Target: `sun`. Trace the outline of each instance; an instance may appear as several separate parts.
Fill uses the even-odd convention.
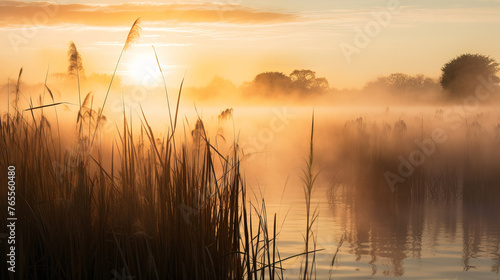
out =
[[[134,83],[146,86],[157,86],[159,81],[161,81],[161,74],[159,69],[158,64],[154,55],[149,53],[147,54],[142,53],[134,56],[132,60],[128,65],[128,73],[132,78]]]

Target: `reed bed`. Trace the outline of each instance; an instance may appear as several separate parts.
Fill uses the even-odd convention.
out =
[[[347,191],[356,196],[369,197],[375,201],[385,201],[389,200],[399,203],[422,203],[429,200],[461,200],[475,204],[493,204],[500,199],[500,173],[499,132],[498,125],[491,125],[491,120],[485,119],[483,114],[476,114],[463,122],[462,126],[456,129],[448,127],[451,125],[439,121],[426,119],[422,116],[417,120],[406,121],[400,118],[393,123],[386,121],[370,122],[360,117],[345,124],[340,143],[343,153],[339,156],[343,159],[340,183],[351,186]],[[445,141],[441,143],[430,142],[435,127],[442,129]],[[392,188],[387,179],[388,171],[399,178]],[[410,175],[402,174],[399,170],[403,162],[404,167],[403,171],[408,171],[407,166],[411,165],[412,171]],[[414,157],[420,164],[412,163],[410,157],[417,152],[424,158]]]
[[[497,118],[484,112],[467,116],[460,127],[454,129],[445,122],[427,117],[396,119],[379,119],[372,121],[360,117],[346,122],[339,143],[340,174],[337,182],[339,186],[330,195],[330,200],[339,199],[343,202],[330,203],[338,206],[331,211],[343,213],[343,227],[349,230],[346,240],[351,246],[351,252],[359,260],[365,257],[371,258],[372,274],[381,273],[397,277],[405,275],[404,263],[407,258],[421,258],[424,245],[426,222],[438,219],[446,234],[461,236],[463,270],[475,270],[474,262],[478,255],[487,253],[492,262],[491,271],[498,274],[498,217],[500,193],[500,152],[500,131]],[[435,150],[427,155],[421,166],[414,166],[414,172],[402,182],[398,182],[392,190],[383,176],[388,171],[398,174],[401,157],[407,160],[411,152],[419,148],[415,141],[421,142],[425,139],[429,139],[434,128],[444,128],[448,137],[443,143],[436,143]],[[389,268],[382,272],[376,262],[381,258],[388,258],[391,264]],[[430,233],[436,241],[441,231]]]
[[[199,139],[192,145],[175,142],[174,137],[161,140],[154,135],[146,119],[142,120],[140,137],[135,136],[126,118],[111,151],[102,151],[98,146],[93,154],[86,152],[92,138],[81,135],[72,149],[61,149],[59,139],[54,139],[50,124],[43,114],[28,114],[30,118],[16,113],[3,116],[0,122],[0,168],[5,171],[10,164],[16,167],[16,183],[18,230],[17,273],[18,279],[105,279],[129,276],[135,279],[267,279],[282,278],[281,261],[276,243],[276,219],[268,222],[264,211],[250,205],[246,197],[246,189],[240,172],[238,150],[224,157],[211,145],[200,119],[193,133]],[[6,202],[7,184],[3,175],[0,199]],[[103,167],[103,154],[111,155],[111,167]],[[1,266],[4,279],[7,271],[5,261]]]
[[[182,143],[176,135],[179,103],[182,90],[181,82],[175,113],[171,112],[167,92],[165,87],[170,123],[167,136],[161,139],[152,130],[144,113],[142,113],[140,134],[136,135],[123,109],[123,126],[118,128],[110,150],[102,149],[99,131],[106,119],[103,113],[122,54],[139,39],[141,28],[138,18],[132,26],[119,57],[101,108],[95,108],[92,93],[87,94],[83,102],[80,93],[80,77],[84,72],[81,55],[72,41],[68,50],[69,62],[68,74],[76,79],[79,107],[75,129],[77,135],[69,147],[62,142],[57,111],[58,106],[67,102],[55,102],[52,92],[45,83],[53,103],[35,107],[31,101],[24,111],[19,107],[21,68],[14,91],[13,111],[0,118],[0,170],[7,170],[8,166],[16,166],[17,266],[16,279],[274,279],[283,279],[282,261],[277,245],[276,215],[272,222],[268,221],[264,203],[259,208],[247,199],[245,184],[240,171],[240,160],[237,142],[227,155],[222,155],[211,143],[200,118],[191,132],[192,144],[185,133]],[[7,176],[0,176],[0,200],[7,201]],[[43,109],[55,110],[57,138]],[[6,262],[1,262],[0,267],[4,279],[8,278]],[[6,214],[2,211],[1,227],[5,228]],[[312,253],[307,251],[287,259]],[[105,166],[104,156],[108,158],[109,166]],[[158,57],[155,53],[160,71],[163,76]]]
[[[16,279],[278,279],[284,279],[283,262],[291,258],[306,256],[304,278],[312,278],[315,250],[309,250],[309,241],[314,238],[311,229],[317,214],[312,213],[312,220],[307,222],[306,247],[304,252],[281,260],[277,242],[276,216],[269,222],[264,201],[259,207],[247,199],[246,188],[240,170],[240,153],[236,142],[228,154],[222,155],[211,143],[202,120],[198,119],[190,134],[176,138],[178,110],[182,87],[179,91],[175,115],[169,111],[170,125],[167,135],[160,139],[151,128],[143,111],[138,136],[123,108],[122,127],[116,127],[115,137],[109,149],[102,148],[100,128],[107,121],[102,108],[95,108],[92,91],[80,102],[74,130],[76,135],[69,146],[62,140],[57,111],[62,102],[55,102],[51,91],[45,83],[53,103],[36,107],[29,103],[29,108],[23,110],[18,106],[20,70],[15,93],[14,112],[3,115],[0,119],[0,169],[7,170],[8,166],[15,166],[16,171],[17,263]],[[311,130],[311,156],[305,180],[310,193],[306,198],[308,217],[312,185],[312,134]],[[0,200],[7,201],[7,176],[0,178]],[[70,48],[70,61],[82,61],[72,42]],[[55,110],[56,126],[52,125],[44,110]],[[6,261],[0,265],[3,279],[8,277]],[[224,111],[222,118],[230,118],[231,111]],[[1,226],[5,227],[6,215],[3,211]],[[308,260],[309,254],[313,254],[312,262]]]

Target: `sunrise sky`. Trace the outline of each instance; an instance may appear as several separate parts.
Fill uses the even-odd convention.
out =
[[[42,82],[49,63],[51,72],[65,72],[67,65],[67,49],[70,41],[74,41],[80,52],[86,72],[112,73],[127,33],[136,18],[141,17],[143,30],[139,44],[125,54],[118,72],[126,83],[139,83],[146,68],[156,66],[151,44],[155,46],[169,82],[178,82],[186,72],[188,86],[205,85],[216,75],[229,79],[236,84],[251,80],[256,74],[266,71],[280,71],[288,74],[295,69],[310,69],[327,78],[332,86],[338,88],[360,87],[366,82],[378,76],[398,72],[413,74],[421,73],[437,78],[443,64],[458,54],[469,52],[489,55],[500,61],[500,38],[497,31],[500,26],[500,0],[442,1],[340,0],[336,1],[326,0],[298,1],[293,0],[255,1],[233,0],[209,1],[181,1],[137,3],[133,1],[75,1],[61,0],[52,5],[39,1],[0,1],[0,59],[2,63],[0,77],[5,80],[11,76],[15,77],[21,66],[25,80]],[[354,37],[367,27],[372,33],[369,42],[356,42]],[[376,25],[376,15],[389,14],[391,18]],[[356,48],[356,52],[346,56],[346,46]]]

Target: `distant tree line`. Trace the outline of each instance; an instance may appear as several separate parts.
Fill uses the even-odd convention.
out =
[[[499,70],[499,64],[491,57],[478,54],[463,54],[452,59],[442,67],[442,73],[440,79],[434,79],[421,74],[413,75],[402,73],[393,73],[389,75],[379,77],[365,84],[362,92],[375,94],[382,92],[396,96],[407,95],[422,95],[432,93],[442,93],[442,97],[450,99],[461,98],[473,93],[477,87],[486,83],[490,87],[499,85],[500,79],[496,75]],[[321,95],[334,90],[326,78],[317,76],[315,71],[304,69],[292,71],[289,75],[279,72],[264,72],[256,75],[252,81],[243,83],[239,88],[228,80],[216,76],[208,86],[195,89],[199,97],[227,96],[227,93],[233,93],[237,92],[246,96],[262,97],[269,98],[295,95],[301,97],[309,97]]]
[[[434,91],[439,88],[438,82],[434,79],[425,76],[420,74],[414,75],[410,75],[402,73],[394,73],[387,76],[383,76],[376,79],[367,83],[364,87],[364,91],[370,92],[375,91],[384,91],[393,94],[422,93]]]
[[[266,72],[258,74],[251,82],[247,83],[243,87],[246,94],[254,94],[262,96],[271,96],[285,94],[298,94],[303,95],[320,94],[325,92],[330,89],[327,79],[323,77],[316,77],[316,72],[309,70],[301,69],[303,70],[294,70],[289,76],[281,72]]]

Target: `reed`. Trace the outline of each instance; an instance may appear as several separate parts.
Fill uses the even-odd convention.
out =
[[[18,75],[17,82],[15,88],[15,97],[13,103],[14,109],[17,111],[15,112],[19,112],[19,105],[20,93],[20,89],[21,77],[23,72],[23,68],[20,68],[19,74]],[[10,92],[9,93],[10,95]]]
[[[305,246],[305,260],[303,268],[302,279],[311,279],[314,272],[315,266],[316,239],[312,228],[315,223],[317,219],[319,214],[316,207],[311,213],[311,203],[314,185],[317,178],[317,174],[314,174],[313,170],[314,154],[314,147],[313,143],[314,137],[314,113],[313,111],[312,118],[310,139],[309,152],[309,156],[306,162],[306,167],[303,171],[303,175],[302,179],[304,186],[304,191],[306,207],[306,234],[304,238]],[[309,257],[309,248],[311,240],[314,244],[314,249],[312,253],[312,261],[310,264]]]
[[[49,93],[52,103],[35,106],[28,100],[29,107],[21,111],[19,103],[22,67],[15,86],[14,113],[0,118],[0,169],[5,170],[11,165],[16,167],[16,215],[18,219],[17,252],[17,279],[26,279],[171,279],[284,279],[283,262],[303,255],[306,259],[304,276],[312,277],[316,248],[310,249],[313,238],[312,226],[317,218],[316,210],[311,214],[311,196],[315,178],[312,177],[314,116],[312,121],[310,155],[304,178],[308,217],[304,252],[282,259],[277,246],[277,217],[268,220],[264,199],[259,206],[247,198],[247,191],[240,169],[240,153],[237,143],[233,143],[231,152],[224,155],[211,143],[202,120],[198,119],[190,137],[175,137],[183,82],[180,86],[174,115],[170,110],[170,100],[165,87],[169,116],[170,134],[161,140],[151,127],[143,110],[140,119],[140,131],[134,131],[131,117],[127,118],[124,107],[121,129],[117,127],[116,136],[109,151],[93,143],[101,125],[106,119],[103,112],[123,53],[136,43],[141,32],[140,19],[136,19],[130,30],[117,62],[101,107],[94,108],[93,93],[89,92],[82,101],[80,90],[80,77],[83,73],[80,54],[74,43],[70,42],[68,74],[76,76],[78,83],[79,107],[76,118],[76,139],[68,139],[72,145],[68,146],[62,144],[57,107],[70,103],[56,100],[45,80],[44,87]],[[56,114],[57,134],[52,131],[54,127],[42,109],[53,107]],[[7,188],[6,176],[0,176],[0,199],[6,202]],[[0,264],[1,279],[8,278],[6,261]],[[6,214],[2,212],[0,226],[5,227]],[[83,126],[88,120],[88,136]],[[231,118],[229,110],[223,118]],[[110,161],[104,161],[103,157],[110,157]],[[309,263],[310,253],[314,259]],[[27,118],[22,112],[30,113]]]
[[[276,215],[272,221],[268,221],[264,201],[259,208],[247,199],[245,184],[241,174],[238,144],[228,155],[223,155],[212,145],[200,118],[191,135],[199,140],[190,145],[187,138],[175,147],[173,137],[160,140],[152,129],[143,111],[139,133],[134,132],[131,122],[123,113],[123,123],[109,152],[96,145],[92,153],[81,129],[73,147],[63,147],[60,140],[53,137],[52,126],[40,108],[56,107],[56,103],[27,108],[32,114],[30,118],[6,116],[0,119],[0,169],[6,170],[10,164],[16,167],[18,235],[17,263],[19,279],[99,279],[133,277],[140,279],[283,279],[283,262],[291,258],[312,253],[306,248],[306,252],[281,260],[277,243]],[[92,96],[89,92],[77,115],[82,118],[93,117]],[[0,199],[6,199],[6,176],[0,179]],[[3,278],[7,278],[6,262],[0,264]],[[102,110],[97,110],[98,117],[94,121],[97,130]],[[109,164],[102,160],[106,154],[111,160]],[[2,227],[7,217],[2,211]]]
[[[77,82],[79,101],[80,108],[82,105],[81,99],[80,84],[80,74],[84,74],[84,70],[82,62],[80,53],[79,53],[75,44],[73,41],[71,41],[68,50],[69,64],[67,72],[68,72],[68,75],[72,76],[76,76]]]
[[[128,34],[116,64],[106,93],[101,110],[104,111],[105,106],[116,74],[119,64],[124,52],[131,48],[135,44],[137,43],[140,37],[140,32],[142,31],[141,24],[141,19],[137,18],[134,22]],[[98,128],[102,113],[100,113],[97,118],[97,123],[96,123],[94,132],[90,142],[90,146],[93,145]]]
[[[346,122],[340,143],[343,161],[340,182],[351,186],[350,192],[356,196],[370,197],[374,201],[391,201],[397,204],[421,204],[429,200],[472,201],[475,205],[479,202],[492,204],[500,198],[500,183],[498,175],[500,155],[497,151],[498,142],[495,137],[495,127],[488,127],[481,124],[481,115],[469,117],[462,127],[455,130],[449,129],[446,142],[442,144],[434,143],[430,153],[424,153],[416,142],[423,143],[431,138],[432,126],[427,130],[424,129],[423,117],[419,123],[407,123],[403,120],[398,120],[392,126],[386,121],[378,122],[368,122],[361,118]],[[398,183],[392,191],[383,175],[388,171],[398,175],[398,168],[402,162],[402,158],[407,160],[412,152],[418,152],[425,157],[420,165],[413,165],[413,170],[409,176],[404,176],[403,181]]]

